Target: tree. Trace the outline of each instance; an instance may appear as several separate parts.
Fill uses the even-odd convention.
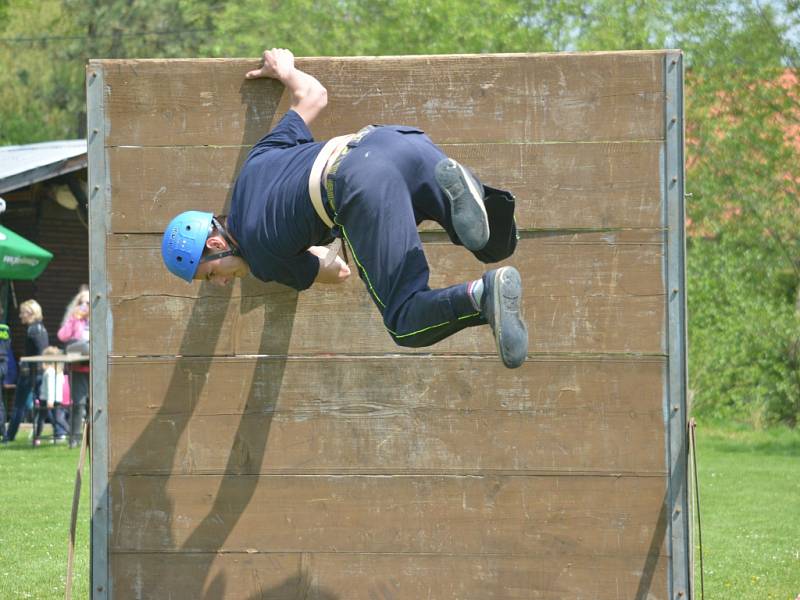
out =
[[[299,56],[331,55],[335,56],[364,55],[542,51],[557,49],[550,35],[566,2],[491,0],[479,3],[456,3],[445,0],[325,0],[321,1],[303,0],[292,3],[273,1],[266,10],[261,0],[244,0],[228,4],[217,22],[221,34],[213,48],[214,55],[256,55],[265,47],[290,47]]]
[[[84,67],[89,58],[159,57],[197,56],[214,32],[212,16],[219,10],[221,2],[153,0],[19,0],[11,4],[0,4],[0,11],[5,11],[4,40],[0,45],[0,143],[24,143],[83,135],[85,119]]]
[[[800,242],[796,226],[800,209],[797,166],[800,153],[798,126],[800,122],[798,72],[790,67],[796,52],[787,35],[787,27],[798,14],[795,5],[782,21],[770,7],[747,3],[739,4],[718,3],[712,14],[701,11],[697,20],[685,20],[686,28],[679,30],[694,53],[687,79],[688,181],[692,195],[689,207],[691,242],[689,250],[690,376],[700,412],[765,422],[780,420],[795,425],[800,415],[800,380],[798,373],[799,320],[796,307],[800,280]]]
[[[0,143],[16,143],[64,138],[71,127],[66,125],[71,116],[65,111],[64,90],[60,84],[57,70],[51,66],[54,62],[50,47],[45,44],[30,40],[42,36],[42,31],[52,37],[68,35],[72,32],[62,15],[60,3],[53,0],[46,0],[41,3],[28,0],[21,0],[4,6],[5,19],[0,20],[5,25],[1,33],[6,41],[0,43],[0,138]]]

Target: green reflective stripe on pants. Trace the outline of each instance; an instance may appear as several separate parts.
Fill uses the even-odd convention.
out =
[[[334,218],[334,223],[340,227],[342,232],[349,247],[354,260],[363,274],[370,291],[375,299],[380,305],[381,307],[385,308],[385,304],[379,297],[370,280],[368,273],[359,260],[357,255],[349,238],[344,227]]]
[[[465,283],[432,289],[428,286],[429,267],[415,221],[418,210],[450,231],[448,217],[449,202],[435,179],[434,166],[445,156],[421,131],[400,126],[389,126],[378,130],[357,145],[352,140],[331,165],[324,186],[327,203],[325,208],[335,225],[335,233],[353,253],[353,262],[372,300],[382,315],[386,331],[401,346],[422,347],[431,345],[465,328],[486,323],[468,296]]]
[[[334,185],[331,176],[336,173],[343,157],[350,151],[347,146],[337,159],[332,166],[326,181],[326,189],[328,202],[334,214],[334,223],[339,226],[355,262],[360,270],[363,274],[370,291],[377,303],[383,308],[385,308],[385,303],[379,297],[370,280],[368,273],[359,260],[357,255],[344,227],[338,220],[338,213],[335,206],[334,199]]]
[[[450,324],[450,320],[445,322],[441,323],[427,327],[423,329],[414,332],[403,334],[398,334],[387,327],[390,334],[399,339],[405,338],[423,333],[424,332],[440,327]],[[471,314],[461,316],[456,319],[461,320],[478,316],[480,315],[479,311]]]

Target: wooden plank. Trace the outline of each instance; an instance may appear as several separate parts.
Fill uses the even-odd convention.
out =
[[[533,356],[520,369],[508,370],[490,358],[396,356],[380,358],[325,356],[301,358],[239,357],[111,358],[109,364],[109,411],[117,419],[132,416],[272,414],[278,412],[305,414],[342,414],[424,409],[430,410],[535,412],[542,418],[554,418],[565,412],[632,413],[660,410],[665,361],[663,357],[581,357]],[[329,393],[335,383],[336,395]]]
[[[494,341],[488,326],[466,329],[430,347],[419,349],[397,346],[385,330],[379,314],[363,290],[351,295],[344,290],[336,297],[332,291],[313,298],[308,294],[297,295],[274,286],[266,295],[251,298],[241,304],[214,297],[193,300],[185,297],[147,296],[113,302],[115,355],[142,356],[184,355],[192,356],[258,354],[286,355],[343,353],[368,355],[381,354],[475,353],[495,355]],[[655,296],[573,297],[534,297],[524,300],[524,310],[530,331],[529,352],[660,354],[666,352],[663,343],[664,298]]]
[[[639,557],[652,553],[651,546],[662,549],[664,515],[662,511],[666,480],[661,477],[622,477],[562,476],[543,477],[461,476],[257,476],[229,474],[225,476],[133,476],[112,477],[109,490],[114,525],[110,542],[111,552],[246,552],[290,552],[482,554],[503,554],[536,556]]]
[[[442,146],[445,153],[473,169],[483,182],[512,192],[517,199],[516,221],[519,229],[596,228],[660,228],[662,218],[660,168],[661,142],[616,143],[494,144],[463,144]],[[171,218],[185,210],[205,210],[219,214],[227,212],[233,184],[250,147],[180,146],[176,147],[117,147],[109,149],[108,155],[112,170],[112,191],[111,228],[112,232],[161,233]],[[435,223],[426,223],[421,227],[426,230],[438,229]]]
[[[109,275],[114,316],[114,346],[116,355],[302,354],[327,352],[388,353],[412,351],[396,346],[385,331],[380,315],[362,284],[355,276],[341,286],[324,286],[299,294],[279,284],[262,284],[251,277],[226,290],[204,283],[186,284],[177,280],[162,267],[158,237],[115,235],[109,243]],[[524,288],[524,311],[531,328],[530,352],[615,352],[662,353],[665,303],[662,276],[662,232],[632,232],[543,235],[522,241],[511,262],[522,272]],[[431,267],[431,287],[442,287],[478,277],[483,267],[467,252],[450,244],[430,243],[425,248]],[[436,351],[494,353],[494,342],[487,327],[468,329],[436,345]]]
[[[115,574],[115,590],[122,598],[135,597],[141,600],[160,600],[164,598],[265,598],[272,600],[418,600],[426,597],[441,600],[506,600],[510,598],[534,598],[538,600],[561,600],[585,598],[588,589],[593,600],[623,600],[633,598],[667,600],[666,556],[619,558],[613,557],[525,556],[472,556],[373,554],[234,554],[114,553],[111,560]]]
[[[419,126],[441,143],[549,141],[663,140],[663,52],[633,52],[628,53],[450,56],[416,56],[368,58],[313,58],[297,60],[298,66],[316,76],[328,89],[329,107],[314,124],[314,135],[326,137],[356,130],[368,123],[402,123]],[[113,60],[91,61],[105,70],[107,115],[111,126],[105,145],[251,145],[267,132],[289,105],[283,86],[273,80],[244,80],[244,74],[258,64],[254,59],[210,59],[185,61],[177,68],[175,60]]]
[[[543,296],[578,296],[582,295],[633,296],[662,295],[664,291],[663,276],[664,231],[657,230],[623,231],[601,232],[532,232],[524,235],[509,262],[518,268],[524,279],[536,279],[532,294]],[[153,295],[179,295],[191,298],[209,297],[223,299],[244,298],[259,294],[269,295],[282,293],[285,286],[261,283],[253,277],[243,279],[230,289],[223,289],[197,281],[190,284],[182,283],[164,267],[160,252],[161,235],[109,235],[108,242],[109,279],[112,299],[129,300],[146,293]],[[431,272],[431,287],[450,285],[478,277],[488,267],[479,261],[468,251],[449,242],[444,234],[426,233],[424,237],[424,248]],[[355,276],[340,286],[315,286],[303,293],[319,295],[332,290],[336,293],[351,287],[361,289],[362,283]]]
[[[410,358],[402,359],[229,359],[210,363],[200,360],[115,361],[111,369],[112,405],[110,409],[111,471],[118,473],[322,473],[485,473],[489,471],[638,473],[664,474],[663,429],[663,387],[664,359],[593,360],[533,359],[510,373],[497,360],[474,358]]]
[[[546,420],[533,413],[486,412],[465,414],[420,410],[394,416],[361,416],[339,417],[327,415],[234,415],[199,416],[129,417],[111,422],[110,431],[115,440],[111,448],[109,469],[112,473],[149,474],[219,474],[228,472],[254,474],[462,473],[479,474],[492,472],[561,473],[565,472],[664,475],[663,419],[659,411],[642,414],[566,414]]]

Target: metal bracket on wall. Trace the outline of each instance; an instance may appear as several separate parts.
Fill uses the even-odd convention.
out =
[[[107,405],[108,372],[107,357],[110,351],[111,316],[107,300],[106,240],[110,186],[105,146],[105,125],[104,80],[102,66],[90,63],[87,72],[88,129],[89,193],[90,287],[93,296],[91,330],[91,404],[89,417],[92,421],[90,429],[92,454],[91,469],[91,504],[92,516],[91,539],[91,598],[104,600],[111,597],[108,544],[110,529],[110,511],[108,491],[108,430]]]
[[[687,351],[685,263],[685,235],[683,75],[682,52],[676,51],[665,54],[665,147],[663,157],[663,189],[664,207],[663,221],[666,227],[665,267],[667,290],[667,336],[668,372],[665,394],[665,417],[667,448],[667,463],[669,471],[666,510],[668,536],[666,542],[669,559],[669,594],[673,600],[685,600],[692,597],[692,565],[690,520],[687,477]]]

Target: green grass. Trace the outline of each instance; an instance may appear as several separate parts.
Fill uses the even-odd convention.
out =
[[[783,428],[755,431],[730,425],[701,424],[697,428],[698,464],[704,556],[705,596],[706,600],[794,600],[800,593],[800,431]],[[700,598],[699,555],[695,551],[696,580],[696,596]]]
[[[42,446],[34,449],[29,440],[29,428],[19,431],[16,441],[0,447],[0,543],[0,598],[10,600],[64,598],[69,527],[76,470],[79,458],[79,449],[68,450],[66,445],[53,445],[42,439]],[[73,598],[82,600],[89,597],[89,543],[90,499],[89,466],[88,459],[84,469],[73,575]],[[50,434],[48,425],[44,434]]]
[[[704,555],[705,595],[706,600],[794,600],[800,592],[800,430],[772,429],[759,432],[733,426],[700,423],[697,430]],[[46,444],[36,449],[31,448],[27,430],[22,430],[16,442],[0,449],[0,498],[2,505],[0,524],[0,599],[37,599],[63,597],[70,509],[79,451]],[[89,580],[89,488],[87,463],[84,473],[73,584],[74,599],[88,598]],[[700,591],[698,575],[696,579],[697,599]],[[699,570],[699,555],[695,553],[696,565]]]

